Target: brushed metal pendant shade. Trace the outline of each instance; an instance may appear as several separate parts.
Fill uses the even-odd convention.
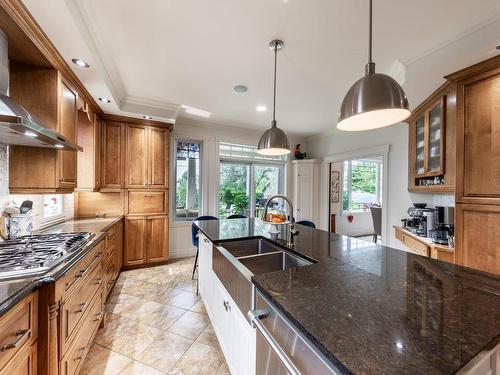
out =
[[[339,113],[337,128],[346,131],[360,131],[380,128],[398,123],[405,120],[411,114],[407,97],[401,86],[391,77],[385,74],[375,73],[375,64],[372,60],[372,0],[370,0],[369,21],[369,61],[365,68],[365,76],[354,83],[348,91],[343,100]]]
[[[281,40],[274,40],[270,42],[269,46],[274,52],[274,71],[273,102],[273,117],[270,128],[265,131],[261,137],[258,143],[257,153],[264,155],[284,155],[291,152],[289,142],[285,132],[277,127],[277,122],[275,118],[276,106],[276,90],[277,56],[277,52],[285,46]]]

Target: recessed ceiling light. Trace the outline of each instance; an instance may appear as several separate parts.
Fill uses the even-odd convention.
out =
[[[143,118],[149,120],[153,119],[152,118],[152,117],[147,115],[143,115]]]
[[[77,58],[73,58],[72,61],[74,64],[80,67],[85,68],[89,68],[90,65],[86,62],[82,60]]]
[[[190,106],[184,105],[182,105],[182,107],[185,111],[186,113],[202,117],[207,118],[208,118],[211,116],[211,112],[210,112],[196,108]]]
[[[110,99],[103,97],[99,97],[98,100],[105,103],[110,103],[111,101]]]
[[[34,138],[37,137],[37,134],[31,131],[25,131],[25,133],[24,133],[26,136]]]
[[[62,149],[63,148],[65,147],[61,144],[55,144],[54,147]]]
[[[497,48],[495,49],[500,50],[500,44],[495,47]]]
[[[260,105],[256,107],[256,110],[259,112],[265,112],[267,110],[266,106],[262,105]]]
[[[233,91],[237,93],[242,94],[246,93],[248,91],[248,87],[244,85],[237,85],[233,87]]]

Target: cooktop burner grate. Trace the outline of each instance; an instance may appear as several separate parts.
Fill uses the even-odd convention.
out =
[[[0,243],[0,279],[32,275],[43,274],[53,268],[71,254],[84,246],[89,239],[93,237],[93,233],[87,232],[72,232],[68,233],[42,234],[22,237],[17,239],[9,240]]]

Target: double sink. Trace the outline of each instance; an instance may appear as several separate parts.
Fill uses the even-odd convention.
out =
[[[222,242],[214,246],[212,265],[213,270],[242,312],[245,316],[252,307],[254,292],[254,287],[251,281],[251,276],[277,271],[284,271],[312,264],[309,260],[304,259],[286,250],[263,238],[253,238]]]

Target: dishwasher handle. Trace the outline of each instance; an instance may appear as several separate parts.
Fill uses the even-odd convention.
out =
[[[278,357],[287,370],[291,375],[302,375],[295,365],[292,360],[286,352],[280,346],[265,326],[260,320],[267,318],[269,314],[269,310],[260,309],[255,310],[250,310],[248,313],[248,317],[251,322],[253,327],[258,329],[266,341],[274,352]]]

